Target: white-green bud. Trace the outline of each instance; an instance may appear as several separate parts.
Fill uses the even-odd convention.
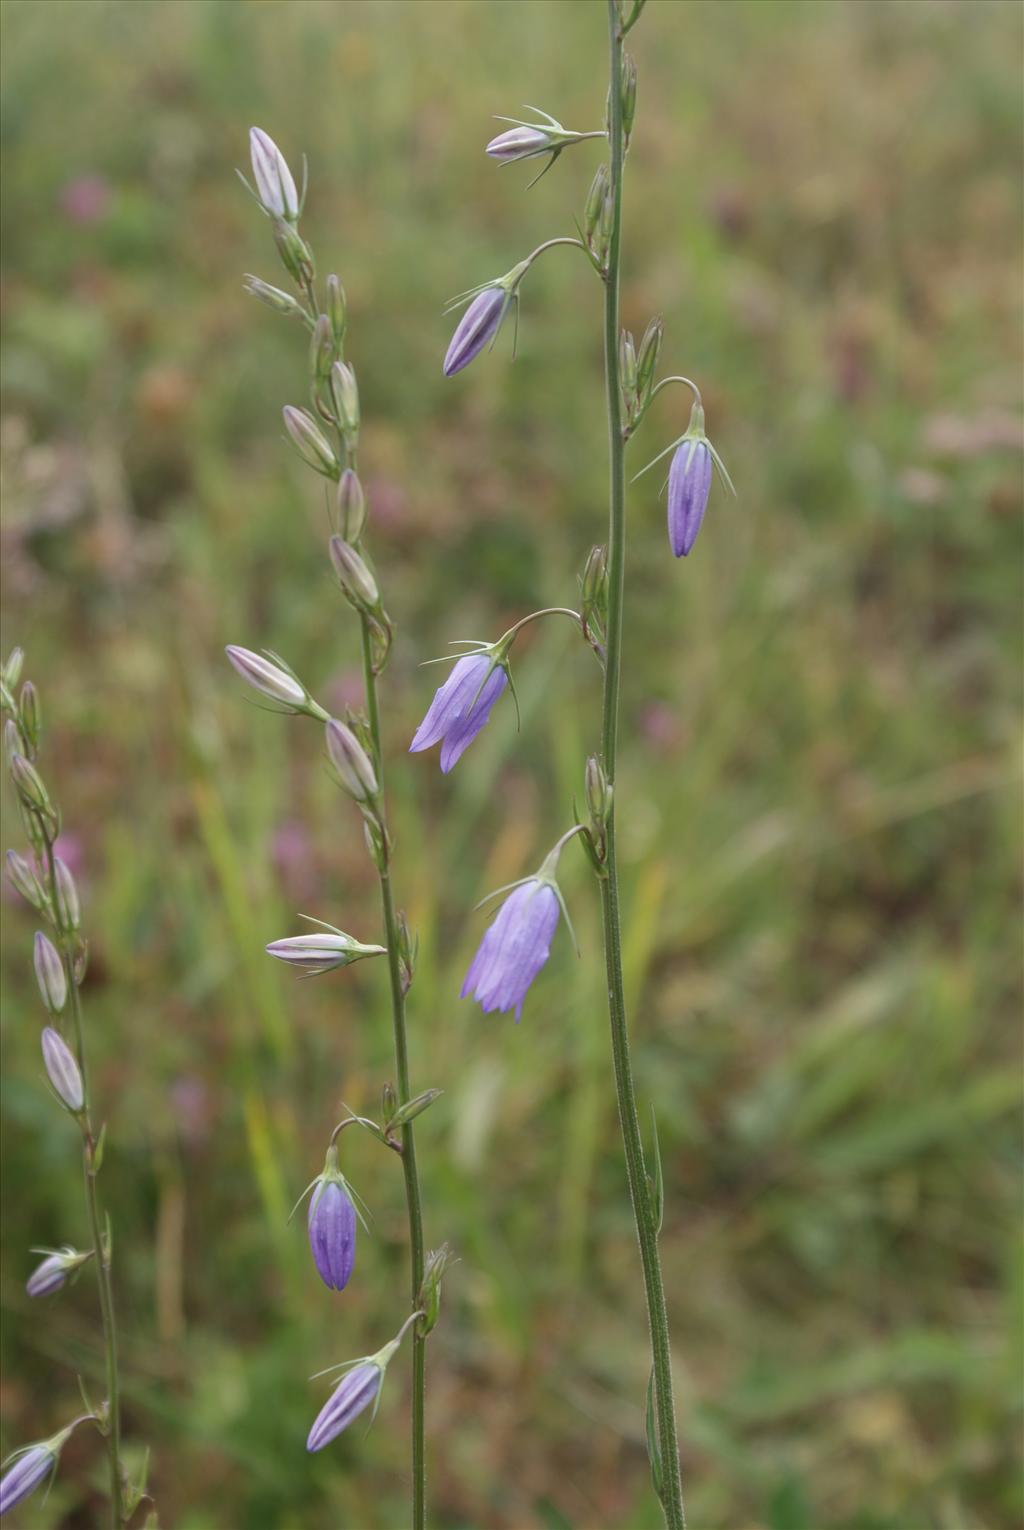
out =
[[[332,536],[329,545],[330,557],[341,588],[348,599],[357,609],[372,612],[379,611],[380,597],[377,584],[369,568],[355,548],[338,536]]]
[[[340,470],[340,464],[330,443],[308,411],[292,406],[285,406],[282,412],[284,423],[288,434],[306,463],[316,471],[332,479],[337,478]]]
[[[36,978],[44,1004],[51,1015],[58,1015],[63,1011],[67,998],[67,980],[63,961],[50,939],[42,931],[37,931],[34,939],[33,962]]]
[[[345,724],[333,718],[328,720],[325,730],[328,756],[336,772],[340,783],[357,802],[366,802],[376,796],[378,788],[375,772],[369,757],[352,730]]]

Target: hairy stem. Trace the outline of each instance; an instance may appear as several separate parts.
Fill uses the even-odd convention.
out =
[[[123,1477],[120,1456],[120,1410],[117,1330],[112,1287],[110,1253],[104,1234],[97,1193],[95,1158],[96,1141],[92,1121],[89,1077],[84,1044],[84,1028],[80,994],[74,971],[74,958],[70,939],[65,931],[58,931],[58,941],[66,978],[74,1032],[75,1049],[83,1086],[84,1109],[81,1118],[85,1199],[97,1277],[104,1343],[108,1412],[106,1433],[110,1479],[111,1522],[115,1530],[123,1525]],[[47,880],[52,909],[59,906],[52,844],[47,840]]]
[[[399,932],[390,877],[390,854],[384,810],[383,758],[376,676],[373,669],[372,636],[369,620],[361,616],[364,686],[378,784],[381,819],[384,832],[384,863],[379,875],[391,994],[393,1030],[399,1104],[406,1104],[411,1097],[410,1091],[404,990],[399,953]],[[423,1530],[425,1523],[425,1337],[415,1327],[413,1333],[412,1424],[413,1530]],[[415,1309],[424,1275],[424,1253],[421,1200],[412,1123],[402,1126],[402,1156],[409,1228],[411,1300]]]
[[[649,1321],[661,1462],[661,1502],[669,1530],[685,1530],[667,1315],[654,1209],[648,1186],[632,1071],[621,960],[621,931],[616,857],[615,806],[606,830],[606,875],[602,880],[602,905],[613,1066],[629,1187],[640,1253]],[[622,427],[619,370],[619,283],[624,149],[620,89],[622,46],[616,0],[608,0],[610,39],[610,160],[613,212],[606,281],[605,316],[605,362],[610,459],[607,646],[603,706],[602,748],[604,769],[610,784],[615,782],[623,621],[625,542],[625,447]]]

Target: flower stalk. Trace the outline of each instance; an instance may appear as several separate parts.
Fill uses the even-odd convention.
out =
[[[685,1524],[675,1414],[668,1321],[658,1244],[658,1232],[644,1156],[633,1077],[623,979],[621,923],[616,855],[615,794],[624,603],[625,547],[625,445],[622,416],[619,299],[625,137],[621,88],[624,32],[640,12],[635,6],[625,28],[620,22],[618,0],[608,0],[610,51],[609,127],[611,214],[605,280],[605,366],[610,465],[606,624],[601,763],[611,798],[604,826],[604,874],[600,880],[613,1064],[628,1182],[641,1260],[650,1331],[659,1454],[652,1464],[668,1530],[684,1530]]]

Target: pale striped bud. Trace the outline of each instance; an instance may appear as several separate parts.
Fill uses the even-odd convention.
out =
[[[306,410],[292,406],[285,406],[282,412],[284,424],[289,436],[306,463],[316,471],[332,479],[337,478],[341,467],[331,445],[312,416]]]
[[[77,1114],[84,1108],[84,1092],[82,1076],[77,1062],[64,1040],[54,1028],[47,1027],[43,1030],[41,1043],[44,1063],[50,1083],[61,1102],[70,1113]]]
[[[365,802],[376,796],[378,788],[375,772],[369,757],[351,729],[346,725],[333,718],[328,720],[325,731],[328,754],[340,783],[357,802]]]
[[[33,962],[38,985],[45,1006],[50,1014],[57,1015],[63,1011],[67,998],[67,979],[63,962],[53,943],[43,932],[37,931],[34,939]]]
[[[243,680],[257,691],[295,713],[306,711],[309,701],[308,693],[295,676],[264,656],[237,645],[229,645],[225,650],[231,664]]]
[[[252,169],[258,195],[265,210],[271,215],[294,222],[298,219],[300,209],[295,183],[284,157],[268,134],[254,126],[250,131],[250,150]]]

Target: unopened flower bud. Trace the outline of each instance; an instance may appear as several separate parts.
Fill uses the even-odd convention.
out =
[[[13,850],[8,850],[6,856],[6,866],[8,878],[14,888],[32,907],[41,912],[49,912],[49,898],[31,862]]]
[[[412,983],[418,951],[418,937],[412,937],[404,911],[400,911],[397,919],[399,939],[398,944],[400,972],[403,992],[407,994]]]
[[[48,820],[55,820],[55,810],[46,788],[36,768],[19,752],[15,750],[10,759],[9,766],[11,778],[20,799],[25,805]]]
[[[51,1085],[61,1102],[70,1113],[77,1114],[83,1109],[84,1099],[83,1080],[76,1060],[66,1043],[55,1029],[48,1026],[42,1032],[42,1050],[45,1068]]]
[[[4,762],[9,770],[14,756],[14,755],[22,752],[26,746],[17,723],[13,718],[7,718],[3,726],[3,752]]]
[[[398,1106],[389,1119],[386,1125],[391,1129],[400,1128],[408,1124],[421,1114],[444,1092],[439,1089],[433,1088],[422,1092],[402,1105]]]
[[[595,546],[590,551],[584,569],[581,581],[581,616],[584,635],[599,657],[603,657],[603,644],[607,614],[608,583],[607,550],[605,546]]]
[[[422,1283],[416,1304],[425,1313],[419,1324],[419,1331],[422,1336],[429,1334],[436,1324],[440,1311],[440,1296],[442,1279],[451,1257],[450,1248],[446,1243],[439,1249],[428,1254]]]
[[[300,713],[307,709],[309,698],[308,693],[295,676],[267,658],[237,645],[229,645],[225,651],[234,669],[247,684],[294,713]]]
[[[299,315],[302,311],[301,305],[288,293],[267,283],[254,275],[248,274],[245,278],[244,286],[247,292],[277,312],[288,316]]]
[[[40,715],[38,693],[32,681],[26,681],[21,690],[19,701],[19,723],[22,736],[32,751],[37,748],[40,734]]]
[[[591,184],[585,205],[584,220],[584,232],[588,246],[592,244],[602,217],[604,206],[610,187],[610,174],[607,164],[601,164],[598,169]]]
[[[324,930],[274,941],[265,946],[267,953],[295,968],[308,976],[317,976],[367,957],[385,954],[386,947],[364,944],[334,927],[329,927]]]
[[[330,443],[308,411],[292,406],[285,406],[282,412],[284,424],[288,434],[305,462],[316,471],[332,479],[337,478],[340,470],[340,464]]]
[[[273,235],[278,252],[283,264],[298,284],[304,285],[312,281],[315,274],[315,264],[311,248],[302,238],[292,223],[275,217],[273,224]]]
[[[620,372],[620,383],[624,401],[628,413],[632,412],[635,402],[637,387],[637,358],[633,336],[630,332],[623,330],[620,336],[620,352],[619,356]]]
[[[336,349],[339,354],[344,340],[347,324],[347,307],[344,289],[337,275],[332,273],[326,278],[326,311],[330,322]]]
[[[360,479],[353,469],[346,468],[338,482],[337,499],[338,523],[342,539],[351,544],[359,543],[366,521],[366,499]]]
[[[314,1262],[323,1282],[331,1289],[340,1291],[348,1284],[354,1264],[357,1224],[356,1211],[346,1182],[339,1170],[337,1147],[332,1143],[327,1152],[324,1170],[315,1183],[308,1210],[307,1229]]]
[[[660,316],[652,319],[648,324],[641,341],[637,363],[637,386],[641,401],[646,401],[652,387],[664,331],[664,323]]]
[[[48,1295],[61,1288],[72,1274],[92,1256],[92,1250],[81,1252],[69,1246],[57,1250],[50,1251],[33,1272],[26,1284],[26,1295],[34,1298]]]
[[[252,169],[258,195],[265,210],[273,216],[293,222],[298,219],[300,208],[294,180],[283,156],[272,139],[263,130],[253,127],[250,131],[250,150]]]
[[[5,1514],[33,1492],[55,1469],[58,1458],[58,1450],[54,1449],[52,1440],[30,1446],[16,1456],[0,1482],[0,1517]]]
[[[611,811],[613,796],[613,789],[597,757],[592,756],[587,759],[585,774],[585,789],[586,799],[593,827],[599,829],[605,826]]]
[[[331,395],[337,419],[346,435],[353,438],[358,432],[360,416],[358,388],[354,370],[344,362],[338,361],[332,366],[330,376]]]
[[[378,789],[375,772],[369,757],[352,730],[347,725],[333,718],[328,720],[325,730],[328,755],[341,784],[357,802],[365,802],[376,796]]]
[[[375,611],[379,609],[380,601],[379,590],[370,569],[355,548],[337,536],[330,538],[329,549],[331,560],[340,585],[347,599],[359,610]]]
[[[76,885],[72,873],[64,861],[54,856],[54,877],[56,888],[56,916],[59,927],[66,932],[76,931],[80,925],[80,904]]]
[[[623,53],[622,60],[620,89],[621,93],[621,117],[624,136],[627,146],[631,135],[636,110],[637,88],[637,69],[634,59],[627,53]]]
[[[310,373],[316,383],[324,384],[330,376],[331,367],[334,362],[336,353],[333,333],[329,318],[324,313],[317,318],[311,337],[310,348]]]
[[[42,931],[37,931],[34,939],[33,962],[38,985],[45,1006],[50,1014],[57,1015],[64,1009],[67,997],[67,981],[64,965],[58,952],[48,937]]]
[[[24,651],[19,647],[14,647],[2,667],[2,683],[12,693],[21,675],[24,662]]]
[[[376,1357],[349,1368],[314,1422],[307,1439],[307,1450],[312,1453],[322,1449],[353,1422],[378,1397],[384,1376],[384,1368]]]

